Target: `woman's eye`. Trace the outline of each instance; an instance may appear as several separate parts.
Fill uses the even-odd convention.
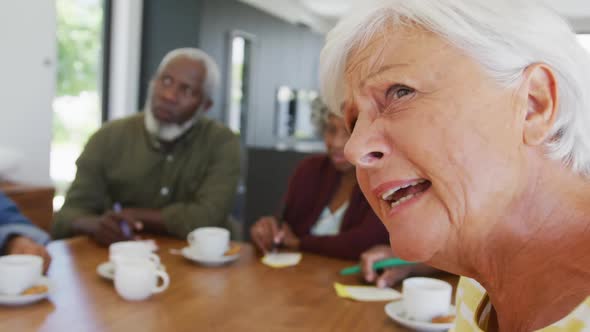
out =
[[[161,81],[164,86],[170,86],[172,83],[172,79],[170,77],[166,76],[162,78]]]
[[[386,95],[387,98],[400,99],[406,96],[413,94],[415,90],[406,86],[405,86],[397,84],[392,86],[387,90]]]

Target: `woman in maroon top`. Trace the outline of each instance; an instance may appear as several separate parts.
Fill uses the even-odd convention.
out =
[[[356,180],[354,167],[345,159],[343,150],[349,136],[341,117],[328,111],[318,100],[314,106],[314,111],[327,148],[327,154],[312,156],[302,161],[291,178],[285,199],[282,214],[284,221],[280,227],[276,217],[268,216],[260,218],[250,229],[251,237],[258,248],[266,252],[272,249],[274,243],[278,243],[289,249],[306,251],[333,257],[355,260],[360,258],[361,253],[375,245],[388,243],[388,233],[374,213],[360,190]]]

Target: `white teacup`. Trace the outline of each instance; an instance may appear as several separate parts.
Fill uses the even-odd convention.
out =
[[[115,263],[117,257],[132,258],[139,258],[148,260],[152,261],[155,266],[160,266],[160,257],[152,252],[153,247],[143,242],[135,241],[123,241],[114,243],[109,246],[109,260],[113,263]]]
[[[30,255],[9,255],[0,257],[0,293],[10,295],[16,295],[21,293],[28,288],[33,286],[38,282],[42,275],[43,260],[40,256]]]
[[[441,280],[430,278],[417,277],[405,279],[402,288],[403,298],[403,306],[408,318],[418,321],[430,321],[435,317],[449,314],[452,292],[452,286],[446,282]]]
[[[187,239],[192,250],[194,250],[204,257],[222,257],[229,247],[230,233],[227,229],[216,227],[204,227],[196,229],[190,233],[188,235]]]
[[[116,260],[114,281],[116,292],[124,299],[130,301],[138,301],[146,299],[153,294],[163,292],[169,285],[170,280],[168,275],[165,271],[157,269],[155,265],[149,260],[141,258],[120,258]],[[158,286],[158,279],[162,278],[162,284]]]

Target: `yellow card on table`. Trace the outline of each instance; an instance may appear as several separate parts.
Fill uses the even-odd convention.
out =
[[[345,285],[338,283],[334,283],[334,287],[338,296],[344,298],[352,299],[358,301],[362,301],[366,302],[371,301],[392,301],[401,299],[401,294],[397,291],[390,288],[379,288],[371,286],[353,286]]]
[[[268,266],[275,268],[281,268],[293,266],[297,265],[300,261],[302,257],[302,253],[270,253],[265,255],[262,259],[262,263]]]

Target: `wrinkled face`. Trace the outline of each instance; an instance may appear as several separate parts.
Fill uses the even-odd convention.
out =
[[[354,166],[347,161],[344,155],[344,148],[350,136],[345,125],[344,119],[335,115],[329,115],[326,124],[323,135],[327,150],[331,160],[337,170],[344,172],[352,170]]]
[[[519,189],[524,161],[522,145],[522,114],[527,111],[514,91],[501,86],[490,78],[480,65],[434,34],[414,27],[387,30],[377,34],[365,47],[354,50],[348,58],[346,71],[345,122],[352,134],[345,148],[346,157],[355,164],[359,184],[372,207],[388,229],[393,250],[402,258],[417,261],[433,261],[459,257],[471,244],[484,239],[493,231],[496,220],[511,203]]]
[[[153,113],[156,119],[162,123],[177,124],[181,124],[193,117],[201,104],[205,101],[206,97],[202,93],[202,87],[206,73],[206,68],[201,62],[183,57],[179,57],[168,63],[154,79],[153,91],[151,103]]]

